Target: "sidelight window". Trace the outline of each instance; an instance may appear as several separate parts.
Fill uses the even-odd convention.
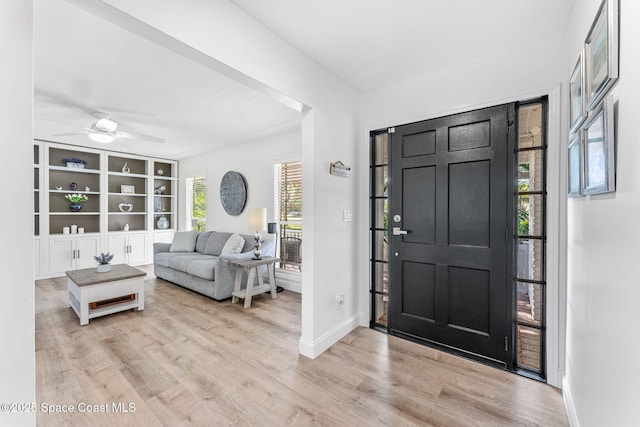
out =
[[[517,154],[517,173],[518,179],[516,195],[517,210],[515,248],[516,254],[514,318],[515,334],[515,365],[518,370],[532,373],[536,377],[544,378],[545,319],[546,274],[545,269],[546,241],[546,165],[547,147],[545,136],[546,101],[539,100],[535,102],[521,103],[519,107]]]
[[[372,245],[370,250],[371,282],[370,290],[371,294],[371,326],[386,329],[387,325],[388,295],[388,283],[389,277],[388,260],[388,206],[389,136],[386,130],[382,132],[373,132],[371,138],[370,175],[371,173],[370,206],[371,217],[370,224],[370,233]]]

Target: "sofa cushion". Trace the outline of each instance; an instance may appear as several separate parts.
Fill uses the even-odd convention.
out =
[[[213,281],[215,276],[215,268],[217,264],[217,257],[209,256],[210,259],[192,260],[187,263],[187,273],[200,278],[207,280]]]
[[[241,235],[240,235],[245,241],[244,245],[241,251],[242,252],[246,252],[254,249],[255,245],[255,240],[254,235],[243,234]]]
[[[232,233],[224,232],[215,232],[214,230],[211,234],[207,242],[204,254],[218,256],[220,255],[225,244]]]
[[[154,256],[154,263],[161,266],[169,268],[171,258],[175,257],[176,256],[184,255],[184,253],[177,253],[163,252],[159,252],[161,253],[156,253]]]
[[[169,268],[186,273],[189,273],[189,264],[193,262],[204,260],[209,260],[216,261],[217,257],[210,256],[197,253],[185,254],[187,253],[183,253],[169,259]]]
[[[225,244],[222,249],[221,255],[226,255],[237,254],[241,252],[245,244],[245,240],[239,235],[234,233],[230,236]]]
[[[205,232],[201,232],[197,234],[196,242],[195,247],[195,251],[204,254],[205,252],[207,242],[209,238],[212,233],[211,231],[207,231]]]
[[[195,247],[196,239],[196,231],[184,231],[182,232],[175,232],[172,244],[170,248],[170,252],[193,252]]]

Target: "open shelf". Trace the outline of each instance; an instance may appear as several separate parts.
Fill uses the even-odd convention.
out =
[[[115,174],[146,177],[148,172],[147,170],[148,160],[130,157],[110,155],[108,157],[108,170],[109,174]],[[123,169],[128,167],[128,173]]]
[[[142,174],[127,173],[117,172],[109,172],[109,175],[112,176],[132,177],[137,178],[147,178],[147,176]]]
[[[171,163],[159,161],[154,161],[154,170],[153,172],[154,178],[161,179],[173,179],[175,176],[175,164]]]

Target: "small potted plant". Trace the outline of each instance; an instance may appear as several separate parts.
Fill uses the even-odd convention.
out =
[[[80,211],[82,207],[81,203],[85,202],[89,199],[86,195],[82,194],[68,194],[64,196],[70,203],[70,207],[71,211],[76,212]]]
[[[77,158],[66,158],[62,159],[62,162],[65,163],[67,168],[85,168],[85,166],[87,162],[85,160]]]
[[[112,260],[114,255],[109,253],[102,253],[98,256],[94,256],[94,258],[99,264],[97,267],[97,272],[106,272],[111,271],[111,265],[108,263]]]

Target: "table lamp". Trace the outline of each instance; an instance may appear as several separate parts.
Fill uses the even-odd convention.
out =
[[[260,233],[261,230],[266,230],[267,226],[267,208],[249,208],[248,217],[249,215],[249,228],[256,231],[254,235],[254,239],[256,240],[254,252],[254,257],[251,259],[257,260],[261,260],[261,253],[260,246],[261,248],[262,237]]]

